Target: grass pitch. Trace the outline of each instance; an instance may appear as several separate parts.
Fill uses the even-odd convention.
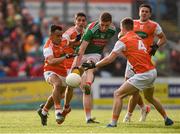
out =
[[[122,122],[122,120],[125,114],[125,110],[123,110],[119,119],[118,126],[117,128],[106,128],[107,123],[108,124],[111,117],[111,110],[93,110],[92,116],[93,114],[97,119],[97,120],[101,122],[100,124],[86,124],[83,110],[75,110],[73,109],[69,115],[67,117],[65,121],[62,125],[57,125],[55,121],[54,115],[54,111],[50,111],[49,117],[48,120],[48,125],[44,127],[40,125],[40,119],[35,110],[33,111],[0,111],[0,133],[180,133],[180,110],[166,110],[169,115],[174,121],[175,122],[173,126],[165,126],[162,117],[154,110],[152,110],[149,114],[146,122],[141,123],[138,121],[140,116],[140,112],[139,110],[135,110],[133,114],[132,121],[131,123],[126,124]]]

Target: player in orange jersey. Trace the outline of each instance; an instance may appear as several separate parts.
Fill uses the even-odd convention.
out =
[[[150,19],[152,11],[152,9],[150,5],[146,4],[142,4],[139,8],[139,13],[140,19],[138,20],[134,20],[134,31],[142,38],[146,48],[150,55],[154,55],[156,51],[160,46],[164,45],[166,41],[166,37],[162,30],[162,29],[159,24],[151,20]],[[142,99],[138,92],[137,94],[132,95],[129,100],[128,107],[128,111],[124,118],[123,122],[130,122],[133,110],[135,109],[136,104],[138,104],[141,109],[141,116],[139,121],[145,121],[146,119],[146,117],[150,110],[150,106],[144,104]],[[128,61],[127,63],[125,75],[126,80],[132,77],[134,74],[133,69],[132,71],[131,66]],[[159,39],[157,43],[153,43],[155,37],[159,37],[157,38]],[[137,98],[138,98],[140,99],[137,100]],[[136,99],[137,101],[136,103]]]
[[[65,78],[67,74],[66,68],[64,63],[65,59],[73,58],[75,56],[72,54],[68,54],[65,52],[66,46],[68,42],[67,40],[62,38],[63,30],[62,32],[62,27],[57,25],[52,25],[50,29],[51,35],[50,33],[50,37],[44,46],[43,50],[43,54],[45,58],[44,71],[44,76],[46,81],[51,85],[52,85],[53,89],[52,93],[49,97],[46,104],[44,105],[42,109],[41,107],[38,111],[39,116],[41,117],[41,121],[42,125],[47,125],[47,116],[49,103],[54,104],[55,110],[56,123],[61,124],[64,120],[65,117],[61,108],[60,102],[59,100],[63,97],[66,87]],[[68,102],[72,96],[72,88],[68,87],[65,94],[65,106],[69,104],[69,102]]]
[[[169,118],[168,117],[164,109],[157,99],[153,96],[154,92],[154,88],[153,84],[157,76],[157,73],[155,68],[151,61],[151,57],[147,51],[147,50],[142,40],[133,30],[133,20],[130,18],[126,18],[121,21],[120,25],[121,31],[124,36],[117,41],[111,53],[100,61],[96,63],[96,64],[92,62],[90,63],[83,63],[83,67],[87,69],[89,69],[97,67],[101,67],[105,65],[109,64],[114,61],[116,57],[117,57],[122,53],[127,59],[131,65],[132,68],[135,73],[135,74],[121,85],[114,93],[114,98],[113,107],[112,118],[110,124],[107,125],[107,127],[117,127],[117,123],[122,107],[124,98],[129,95],[135,94],[140,91],[143,91],[146,100],[153,104],[156,109],[161,115],[164,119],[165,123],[165,125],[172,125],[173,121]]]
[[[70,28],[62,35],[64,39],[66,39],[68,42],[69,43],[65,45],[65,50],[64,48],[65,53],[72,54],[76,53],[75,52],[76,47],[80,45],[80,40],[87,22],[87,19],[85,14],[81,12],[77,12],[79,13],[75,14],[75,18],[74,20],[75,26],[74,26]],[[64,108],[62,114],[65,115],[71,111],[71,107],[70,107],[69,103],[71,100],[73,94],[72,93],[68,93],[67,92],[68,96],[66,95]],[[45,107],[47,111],[53,106],[53,99],[51,95],[46,103],[47,104],[41,104],[39,109],[38,110],[38,111],[42,111],[43,109],[43,107]],[[66,68],[67,73],[69,73],[71,70],[71,66],[74,59],[75,58],[69,58],[64,60],[64,64]],[[79,72],[81,75],[82,69],[80,72],[80,69],[73,69],[73,73],[75,70],[75,73]],[[43,122],[46,122],[47,125],[47,119]],[[69,91],[68,89],[67,91]]]
[[[82,36],[84,32],[84,30],[87,24],[87,20],[86,16],[83,12],[79,12],[75,14],[74,21],[75,25],[71,27],[67,30],[65,32],[63,35],[63,37],[67,39],[69,42],[70,47],[68,48],[68,52],[71,53],[75,53],[76,49],[80,44],[80,41]],[[71,68],[74,58],[70,58],[72,59],[68,59],[65,61],[67,72],[69,73],[71,69]]]

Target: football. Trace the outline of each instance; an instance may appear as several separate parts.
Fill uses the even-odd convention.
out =
[[[67,75],[69,76],[66,77],[66,81],[67,85],[73,87],[74,88],[79,87],[81,82],[81,78],[79,74],[75,73],[71,73]]]

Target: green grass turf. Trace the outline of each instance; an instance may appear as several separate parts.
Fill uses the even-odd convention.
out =
[[[169,115],[174,121],[175,122],[173,126],[165,126],[162,117],[154,110],[152,110],[149,114],[146,122],[141,123],[138,121],[140,116],[140,112],[139,110],[135,110],[133,114],[132,121],[131,123],[127,124],[123,123],[122,120],[125,114],[125,110],[123,110],[119,119],[118,126],[117,128],[106,128],[107,123],[108,124],[111,117],[111,110],[93,110],[93,111],[92,115],[96,117],[98,121],[102,122],[99,124],[86,124],[83,110],[75,110],[73,109],[69,115],[67,117],[65,121],[62,125],[58,125],[56,124],[53,111],[50,111],[48,121],[48,126],[43,127],[40,123],[40,119],[35,110],[33,111],[0,111],[0,133],[180,133],[180,110],[166,110]]]

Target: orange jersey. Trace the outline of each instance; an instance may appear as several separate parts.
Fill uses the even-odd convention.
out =
[[[67,39],[68,41],[76,39],[76,37],[78,34],[82,34],[83,33],[79,33],[75,27],[74,25],[73,27],[69,28],[63,35],[63,37]],[[71,69],[71,68],[74,58],[69,58],[71,59],[66,59],[65,61],[66,67],[67,69]],[[70,54],[76,53],[75,52],[75,48],[71,47],[70,46],[67,50],[66,48],[66,52]]]
[[[53,55],[56,58],[60,57],[65,55],[66,53],[67,40],[66,39],[62,39],[61,43],[57,46],[54,46],[51,40],[49,39],[48,39],[44,46],[43,51],[44,56],[45,58],[44,71],[52,71],[60,75],[65,77],[67,74],[67,73],[64,61],[58,64],[56,64],[52,65],[48,64],[47,60],[46,60],[48,57]]]
[[[153,43],[154,39],[154,36],[159,34],[163,31],[162,30],[158,23],[154,22],[155,21],[147,20],[149,21],[142,23],[144,22],[140,22],[140,20],[134,20],[134,29],[135,33],[136,33],[142,38],[145,45],[146,45],[147,51],[149,51],[150,47]]]
[[[124,54],[131,65],[135,73],[142,73],[151,70],[155,68],[152,63],[151,60],[151,58],[146,49],[142,41],[142,40],[135,32],[131,31],[130,31],[120,39],[117,42],[114,47],[113,52],[119,53],[121,50],[123,54]]]

